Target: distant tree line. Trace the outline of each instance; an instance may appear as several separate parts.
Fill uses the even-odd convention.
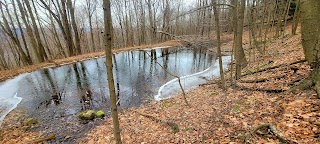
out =
[[[81,1],[73,0],[0,0],[1,17],[0,22],[0,70],[9,69],[48,61],[53,59],[64,58],[76,55],[99,51],[103,51],[103,17],[102,0],[85,0]],[[169,36],[157,32],[159,31],[167,32],[176,35],[193,35],[210,36],[215,30],[214,14],[212,6],[212,0],[195,0],[193,1],[183,0],[111,0],[111,10],[113,13],[113,27],[112,32],[114,36],[113,43],[113,48],[118,48],[151,44],[170,40]],[[273,30],[275,36],[280,36],[284,31],[284,27],[287,19],[292,18],[298,21],[299,19],[294,13],[296,10],[297,0],[277,0],[273,1],[263,0],[246,0],[244,7],[244,18],[243,26],[251,31],[254,46],[262,53],[265,47],[265,43],[270,37],[265,34]],[[234,0],[218,0],[216,4],[222,4],[218,7],[221,31],[230,33],[235,32],[236,22],[234,21],[239,19],[234,15],[235,10],[240,11],[240,1]]]

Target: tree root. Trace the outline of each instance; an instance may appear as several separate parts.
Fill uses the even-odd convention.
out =
[[[34,144],[35,144],[50,140],[54,139],[57,137],[53,134],[43,137],[37,138],[33,140],[29,143]]]
[[[170,127],[171,128],[173,133],[177,133],[179,131],[179,127],[176,123],[161,119],[158,118],[150,115],[141,113],[137,111],[134,112],[136,112],[142,116],[147,117],[145,118],[149,118],[154,121],[157,122],[161,123]]]
[[[282,143],[296,144],[297,143],[284,137],[279,131],[276,127],[275,125],[269,124],[262,124],[258,126],[244,136],[245,140],[244,138],[245,143],[248,143],[248,139],[249,139],[251,135],[258,134],[256,135],[262,136],[271,135],[277,139]]]

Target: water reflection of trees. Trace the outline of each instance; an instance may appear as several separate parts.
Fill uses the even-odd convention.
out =
[[[80,96],[80,97],[79,101],[81,106],[81,110],[92,109],[93,101],[92,96],[93,94],[90,87],[89,81],[88,74],[86,70],[86,65],[85,67],[84,62],[80,62],[80,63],[73,64],[72,69],[73,67],[74,72],[76,87],[76,91],[78,91],[78,96]]]
[[[105,67],[103,58],[85,62],[79,62],[74,64],[52,69],[44,69],[41,73],[36,83],[39,85],[34,87],[39,95],[44,95],[41,101],[42,105],[62,105],[68,107],[76,107],[80,110],[100,108],[108,106],[107,98],[108,99],[106,75]],[[114,62],[114,72],[117,96],[120,100],[122,107],[129,107],[132,105],[138,105],[144,101],[152,99],[159,87],[173,78],[161,69],[145,52],[139,51],[127,51],[113,56]],[[153,53],[153,57],[157,57],[157,61],[161,63],[164,68],[181,76],[201,71],[208,67],[211,63],[212,56],[204,50],[191,50],[188,52],[177,53],[182,50],[178,49],[156,49],[148,51],[149,54]],[[182,57],[185,58],[189,57],[193,59],[188,60],[183,64],[180,62]],[[47,89],[47,93],[43,91]]]

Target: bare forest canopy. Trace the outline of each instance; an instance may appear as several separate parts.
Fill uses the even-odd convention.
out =
[[[1,17],[0,22],[0,70],[10,69],[77,55],[95,52],[103,50],[103,15],[102,0],[0,0]],[[165,32],[177,36],[183,36],[185,37],[190,35],[209,38],[214,33],[215,29],[213,6],[213,0],[112,0],[111,4],[113,28],[113,48],[119,48],[158,43],[172,39],[169,35],[165,35],[160,32]],[[296,5],[295,0],[247,0],[244,13],[244,26],[249,28],[256,35],[252,35],[255,43],[261,52],[263,43],[267,40],[268,36],[262,36],[267,32],[272,30],[276,31],[275,35],[279,36],[283,30],[287,19],[292,18],[294,14]],[[233,18],[233,9],[238,6],[231,3],[234,0],[219,0],[215,6],[218,6],[221,30],[223,32],[231,33],[234,31]]]

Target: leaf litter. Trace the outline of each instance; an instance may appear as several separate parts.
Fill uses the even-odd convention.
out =
[[[320,143],[320,100],[316,98],[315,92],[311,90],[303,90],[287,91],[297,83],[290,83],[297,79],[302,79],[308,77],[310,69],[307,63],[298,63],[298,64],[282,66],[278,68],[246,76],[239,80],[238,87],[230,86],[225,92],[216,84],[205,85],[188,92],[187,97],[191,107],[185,105],[182,95],[179,95],[173,98],[151,103],[137,108],[127,109],[119,114],[122,139],[124,143],[242,143],[246,142],[253,143],[280,143],[280,139],[270,134],[259,134],[262,130],[258,133],[251,133],[253,129],[263,124],[271,124],[275,126],[281,136],[289,140],[293,143]],[[251,60],[249,64],[245,69],[252,71],[282,64],[287,64],[295,61],[304,59],[303,50],[301,44],[301,35],[297,35],[291,37],[287,36],[282,39],[276,39],[266,47],[269,54],[262,56],[257,53],[254,56],[255,61]],[[79,140],[79,143],[114,143],[112,124],[112,118],[107,118],[104,124],[95,128],[87,134],[86,138]],[[174,122],[179,126],[179,130],[176,134],[167,126],[142,116],[139,113],[147,114],[165,120]],[[241,81],[258,79],[267,79],[258,83],[241,83]],[[274,92],[262,91],[266,89],[286,91],[284,92]],[[243,90],[241,87],[249,88]],[[224,46],[231,46],[227,44]]]

